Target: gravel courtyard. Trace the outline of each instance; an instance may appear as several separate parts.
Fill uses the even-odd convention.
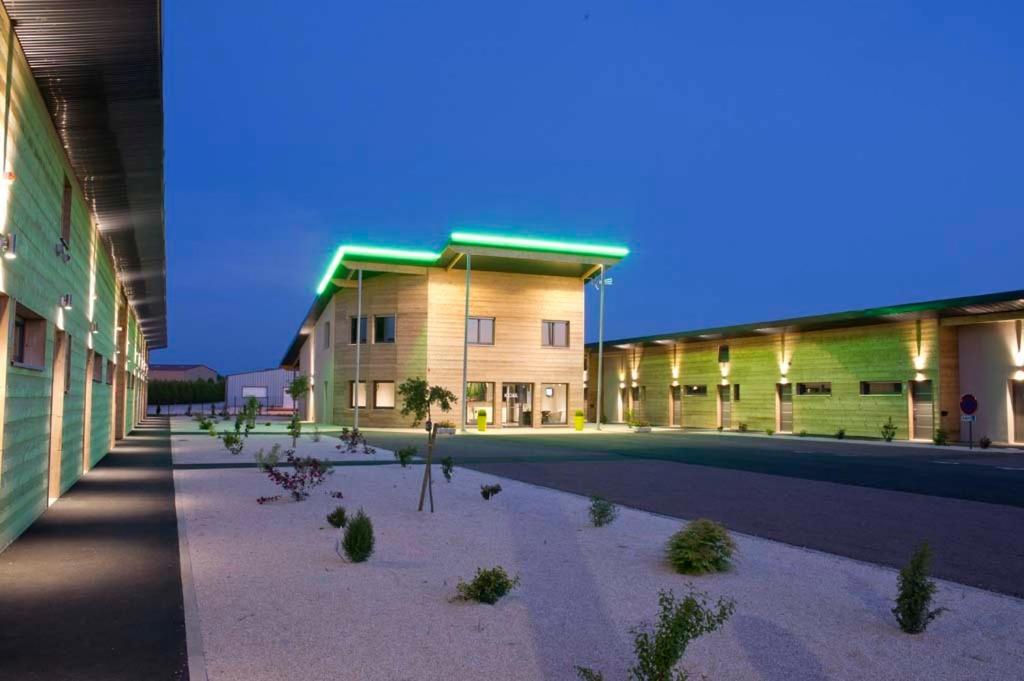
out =
[[[726,574],[691,578],[673,573],[662,560],[663,543],[683,522],[626,508],[608,528],[589,525],[586,498],[459,468],[450,484],[435,472],[436,514],[415,512],[422,466],[341,466],[307,501],[257,505],[255,497],[278,493],[264,475],[254,468],[178,468],[174,474],[179,514],[183,517],[206,668],[210,681],[286,679],[573,679],[575,664],[601,669],[608,680],[624,679],[632,658],[631,627],[656,616],[659,589],[684,593],[688,582],[713,597],[726,596],[736,600],[736,613],[722,630],[697,640],[686,652],[682,665],[697,678],[737,680],[898,679],[1017,679],[1024,668],[1024,601],[942,581],[935,604],[949,609],[920,636],[902,634],[890,613],[897,575],[890,569],[747,536],[736,536],[740,554],[734,568]],[[335,553],[336,532],[323,517],[339,503],[353,513],[362,506],[373,520],[378,548],[368,563],[348,564]],[[520,587],[495,606],[451,602],[457,581],[497,564],[522,577]],[[172,439],[176,465],[248,463],[256,449],[269,446],[277,437],[251,438],[243,453],[233,458],[214,437],[176,434]],[[340,455],[333,437],[314,443],[304,436],[298,453],[344,460],[391,459],[390,453]],[[504,490],[488,502],[480,498],[480,484],[499,481]],[[342,501],[327,496],[332,489],[344,492]]]

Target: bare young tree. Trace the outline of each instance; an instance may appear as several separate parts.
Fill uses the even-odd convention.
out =
[[[413,427],[425,421],[428,437],[427,456],[418,508],[418,512],[423,510],[425,497],[429,496],[430,504],[430,512],[435,511],[432,492],[432,458],[438,427],[432,418],[432,407],[436,406],[443,413],[449,412],[457,401],[457,397],[452,392],[441,386],[430,386],[425,379],[417,377],[406,380],[397,389],[403,400],[402,414],[413,418]]]

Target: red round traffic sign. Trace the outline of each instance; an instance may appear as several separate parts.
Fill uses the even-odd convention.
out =
[[[960,408],[963,413],[967,415],[972,415],[978,410],[978,402],[973,394],[966,394],[961,397],[960,404]]]

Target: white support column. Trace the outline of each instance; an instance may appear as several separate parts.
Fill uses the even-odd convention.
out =
[[[464,414],[461,425],[461,431],[466,433],[466,422],[469,417],[466,404],[467,396],[468,360],[468,325],[470,297],[471,277],[471,254],[466,254],[465,304],[464,317],[463,371],[462,372],[462,395],[461,410]]]
[[[605,281],[605,266],[602,264],[600,268],[599,294],[599,331],[598,350],[597,393],[597,411],[596,409],[597,430],[601,430],[602,415],[603,409],[602,398],[603,376],[603,348]]]
[[[361,268],[358,272],[357,297],[356,334],[356,352],[355,379],[353,388],[354,410],[354,429],[359,428],[360,388],[360,381],[362,333],[362,292],[363,272]],[[369,329],[367,324],[367,337],[369,334]]]

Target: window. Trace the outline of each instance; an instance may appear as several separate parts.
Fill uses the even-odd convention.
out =
[[[380,409],[391,409],[395,408],[395,385],[393,381],[374,381],[374,407]]]
[[[542,321],[542,345],[546,347],[569,347],[569,321]]]
[[[396,327],[394,315],[374,316],[374,343],[395,343],[395,331]]]
[[[688,396],[707,396],[707,385],[686,385],[684,390],[684,394]]]
[[[366,390],[366,381],[359,381],[359,407],[364,409],[367,405],[366,398],[367,397]],[[355,408],[355,398],[354,381],[349,381],[349,408]]]
[[[134,375],[131,373],[127,373],[127,381],[126,385],[127,389],[132,390],[134,389]]]
[[[243,386],[241,390],[241,395],[243,398],[253,397],[262,400],[266,400],[268,389],[264,386]]]
[[[733,392],[733,401],[740,401],[740,384],[733,384],[732,388]]]
[[[113,385],[116,370],[114,362],[108,359],[106,369],[106,383],[109,385]]]
[[[359,344],[366,344],[368,337],[368,320],[366,316],[359,318],[358,329]],[[357,318],[353,316],[350,320],[350,344],[356,344],[357,340]]]
[[[470,317],[467,321],[468,344],[490,345],[494,345],[495,318],[474,317]]]
[[[70,393],[71,387],[71,364],[72,354],[71,350],[72,346],[72,337],[69,333],[66,337],[64,345],[64,390],[65,394]]]
[[[634,402],[646,402],[646,386],[638,386],[631,388],[632,396]]]
[[[97,353],[94,354],[92,372],[92,381],[98,383],[103,381],[103,356]]]
[[[567,404],[568,384],[560,383],[545,383],[541,385],[542,393],[540,406],[541,412],[541,425],[567,424]]]
[[[901,382],[889,382],[867,381],[860,382],[860,391],[861,395],[902,395],[903,391],[903,386]]]
[[[720,345],[718,352],[718,361],[720,364],[724,363],[728,363],[730,360],[729,345]]]
[[[45,366],[46,328],[46,321],[25,307],[18,305],[15,310],[13,336],[11,340],[11,363],[16,366],[38,370],[42,370]]]
[[[487,423],[494,423],[493,407],[494,403],[494,383],[488,382],[466,382],[466,424],[477,424],[477,415],[480,410],[485,410]]]
[[[330,321],[325,321],[322,327],[322,349],[330,349],[331,343],[331,328]]]
[[[831,396],[831,382],[813,382],[811,383],[797,383],[797,395],[820,395]]]
[[[70,182],[65,175],[64,182],[61,215],[61,238],[65,245],[70,245],[71,228],[72,196],[72,188]]]

